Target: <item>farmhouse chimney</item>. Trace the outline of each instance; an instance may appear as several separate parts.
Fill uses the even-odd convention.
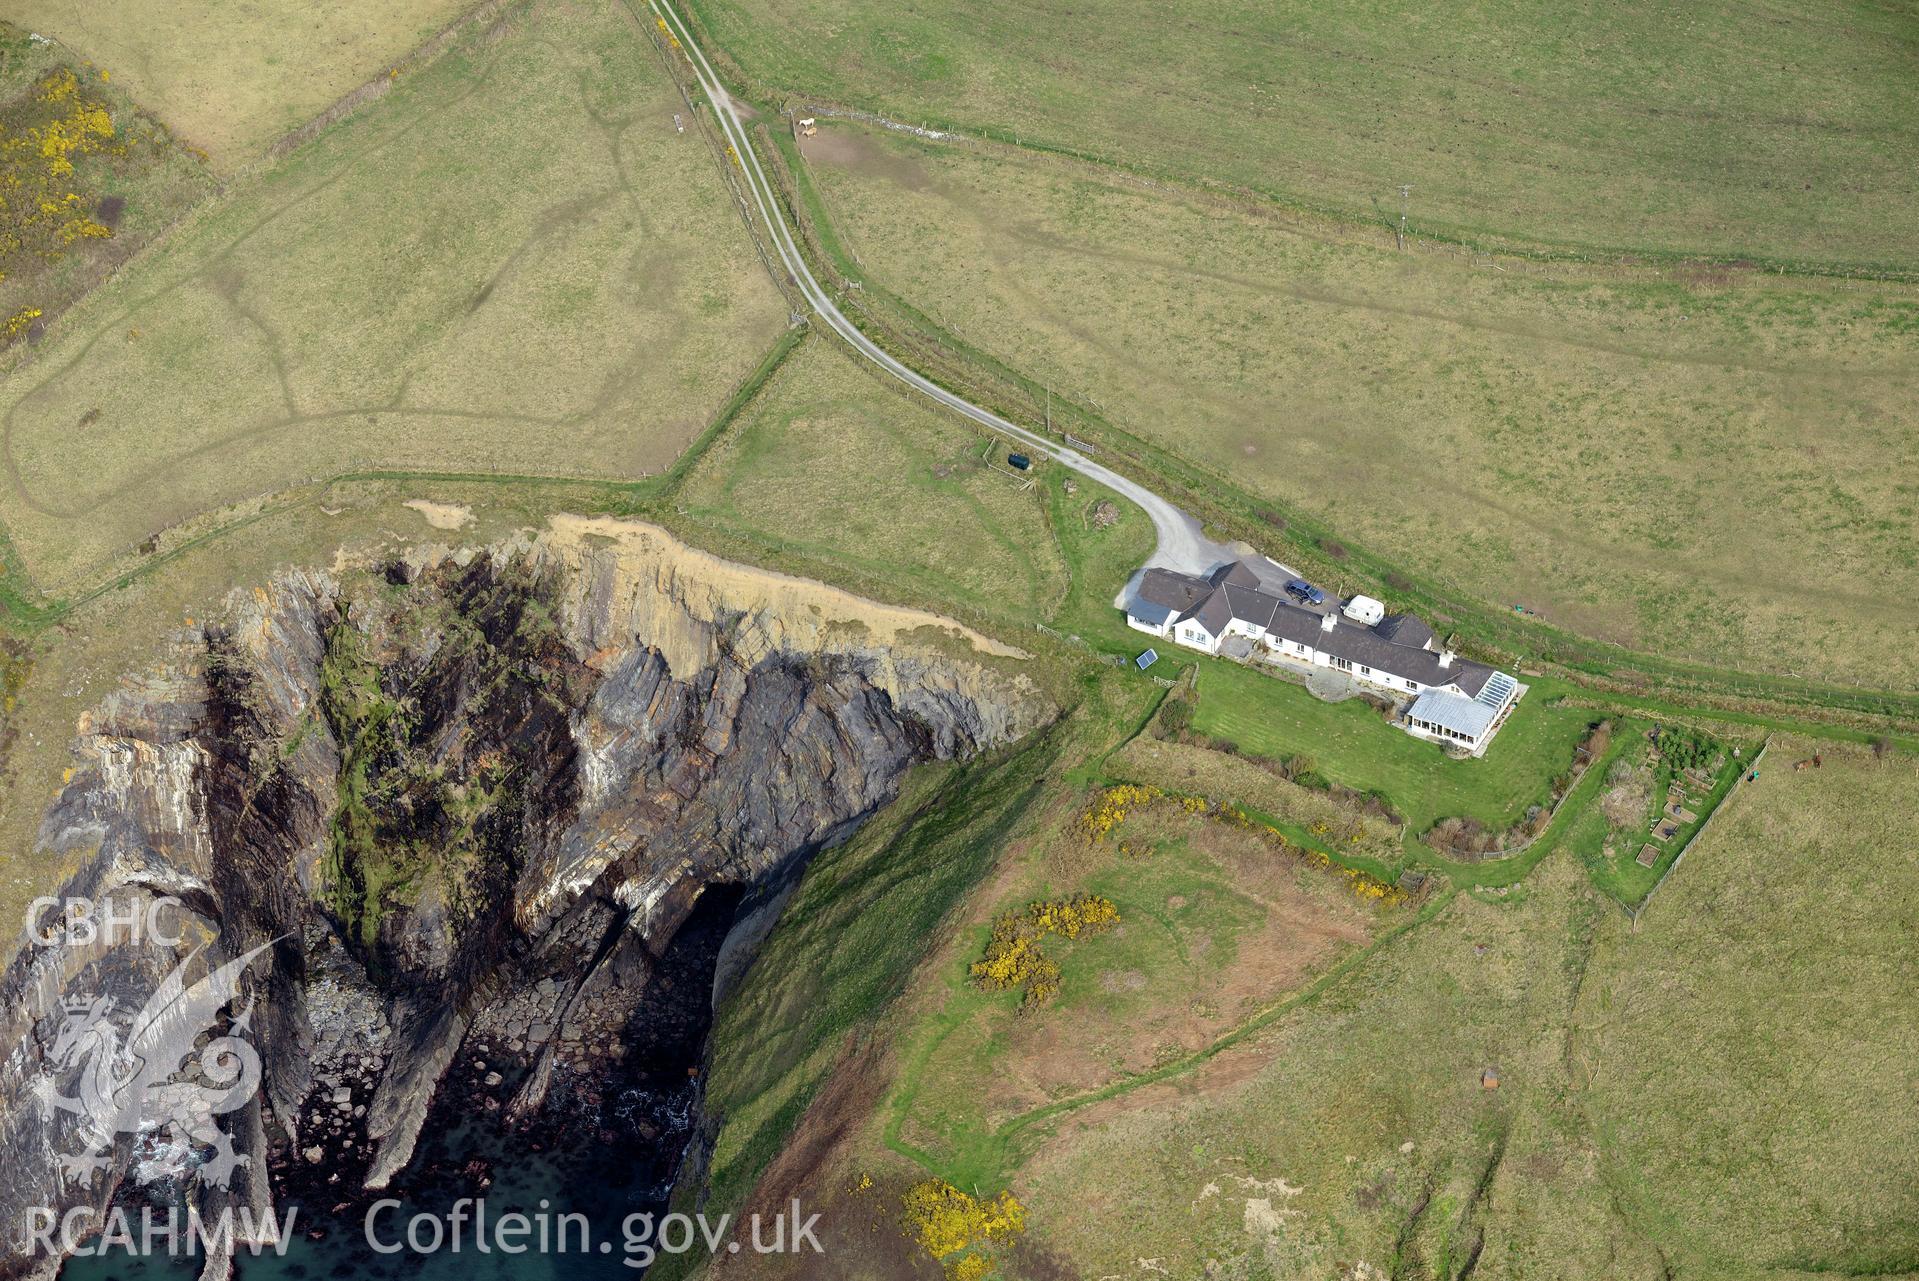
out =
[[[1337,620],[1335,615],[1329,612],[1323,615],[1321,627],[1323,632],[1329,633],[1333,631],[1336,625]]]
[[[1455,657],[1453,651],[1449,650],[1442,650],[1439,656],[1438,665],[1442,670],[1449,669],[1452,664]]]

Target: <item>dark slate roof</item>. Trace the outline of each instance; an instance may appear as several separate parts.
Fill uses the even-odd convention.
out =
[[[1228,585],[1219,590],[1225,596],[1233,618],[1264,628],[1268,627],[1280,603],[1278,599],[1259,591],[1240,586]]]
[[[1160,568],[1150,568],[1143,575],[1135,600],[1149,603],[1175,613],[1185,613],[1213,590],[1211,585],[1204,579]]]
[[[1413,614],[1387,614],[1372,628],[1377,635],[1395,644],[1417,648],[1426,647],[1434,638],[1432,627]]]
[[[1469,697],[1476,696],[1494,670],[1456,657],[1448,667],[1441,668],[1439,653],[1410,645],[1392,643],[1378,634],[1376,628],[1367,628],[1283,602],[1268,630],[1286,639],[1301,642],[1315,649],[1392,676],[1416,681],[1423,686],[1457,685]],[[1337,619],[1332,630],[1323,630],[1323,616]]]
[[[1227,597],[1228,593],[1224,590],[1216,590],[1191,615],[1206,628],[1208,632],[1214,636],[1219,636],[1233,617]]]
[[[1269,630],[1285,639],[1303,643],[1318,649],[1322,638],[1322,615],[1287,602],[1282,602],[1269,626]]]
[[[1262,585],[1259,575],[1243,561],[1235,560],[1214,570],[1208,580],[1216,586],[1231,586],[1246,589],[1259,589]]]
[[[1468,698],[1478,696],[1494,670],[1459,658],[1442,669],[1438,652],[1423,647],[1433,639],[1432,628],[1410,613],[1391,615],[1369,629],[1333,615],[1324,615],[1256,589],[1259,578],[1242,562],[1232,562],[1204,579],[1164,569],[1149,569],[1143,577],[1131,613],[1157,623],[1172,615],[1198,620],[1213,636],[1220,636],[1233,619],[1254,624],[1282,638],[1296,641],[1381,673],[1435,687],[1457,685]],[[1336,620],[1330,631],[1322,626],[1325,616]]]
[[[1453,666],[1454,675],[1451,683],[1456,684],[1469,697],[1477,697],[1495,673],[1495,669],[1465,660],[1455,658]]]

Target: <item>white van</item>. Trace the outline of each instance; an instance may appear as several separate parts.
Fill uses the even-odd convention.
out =
[[[1346,617],[1365,626],[1371,626],[1377,623],[1384,617],[1385,608],[1382,602],[1364,595],[1356,595],[1346,602],[1342,610]]]

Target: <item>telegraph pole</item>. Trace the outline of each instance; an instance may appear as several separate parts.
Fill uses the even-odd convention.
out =
[[[1404,251],[1407,228],[1407,204],[1412,184],[1400,184],[1399,191],[1401,202],[1401,215],[1396,232],[1396,238],[1399,251]]]

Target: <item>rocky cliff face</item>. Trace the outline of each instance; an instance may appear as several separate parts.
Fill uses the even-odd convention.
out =
[[[58,1263],[20,1231],[34,1206],[102,1212],[117,1199],[263,1210],[288,1186],[322,1178],[335,1194],[384,1186],[405,1170],[452,1066],[484,1106],[531,1124],[561,1100],[588,1095],[635,1038],[661,958],[703,895],[750,893],[888,802],[910,765],[990,749],[1031,729],[1045,708],[1010,652],[941,619],[716,560],[644,525],[564,518],[540,536],[476,555],[427,548],[388,565],[292,574],[235,601],[226,618],[177,640],[163,669],[130,684],[80,726],[73,777],[43,823],[42,845],[80,866],[62,896],[115,904],[115,918],[164,926],[141,937],[77,932],[23,949],[0,982],[0,1044],[8,1057],[0,1106],[0,1215],[13,1241],[2,1273],[48,1272]],[[232,1041],[258,1053],[259,1088],[210,1051]],[[146,906],[167,898],[182,904],[149,919]]]

